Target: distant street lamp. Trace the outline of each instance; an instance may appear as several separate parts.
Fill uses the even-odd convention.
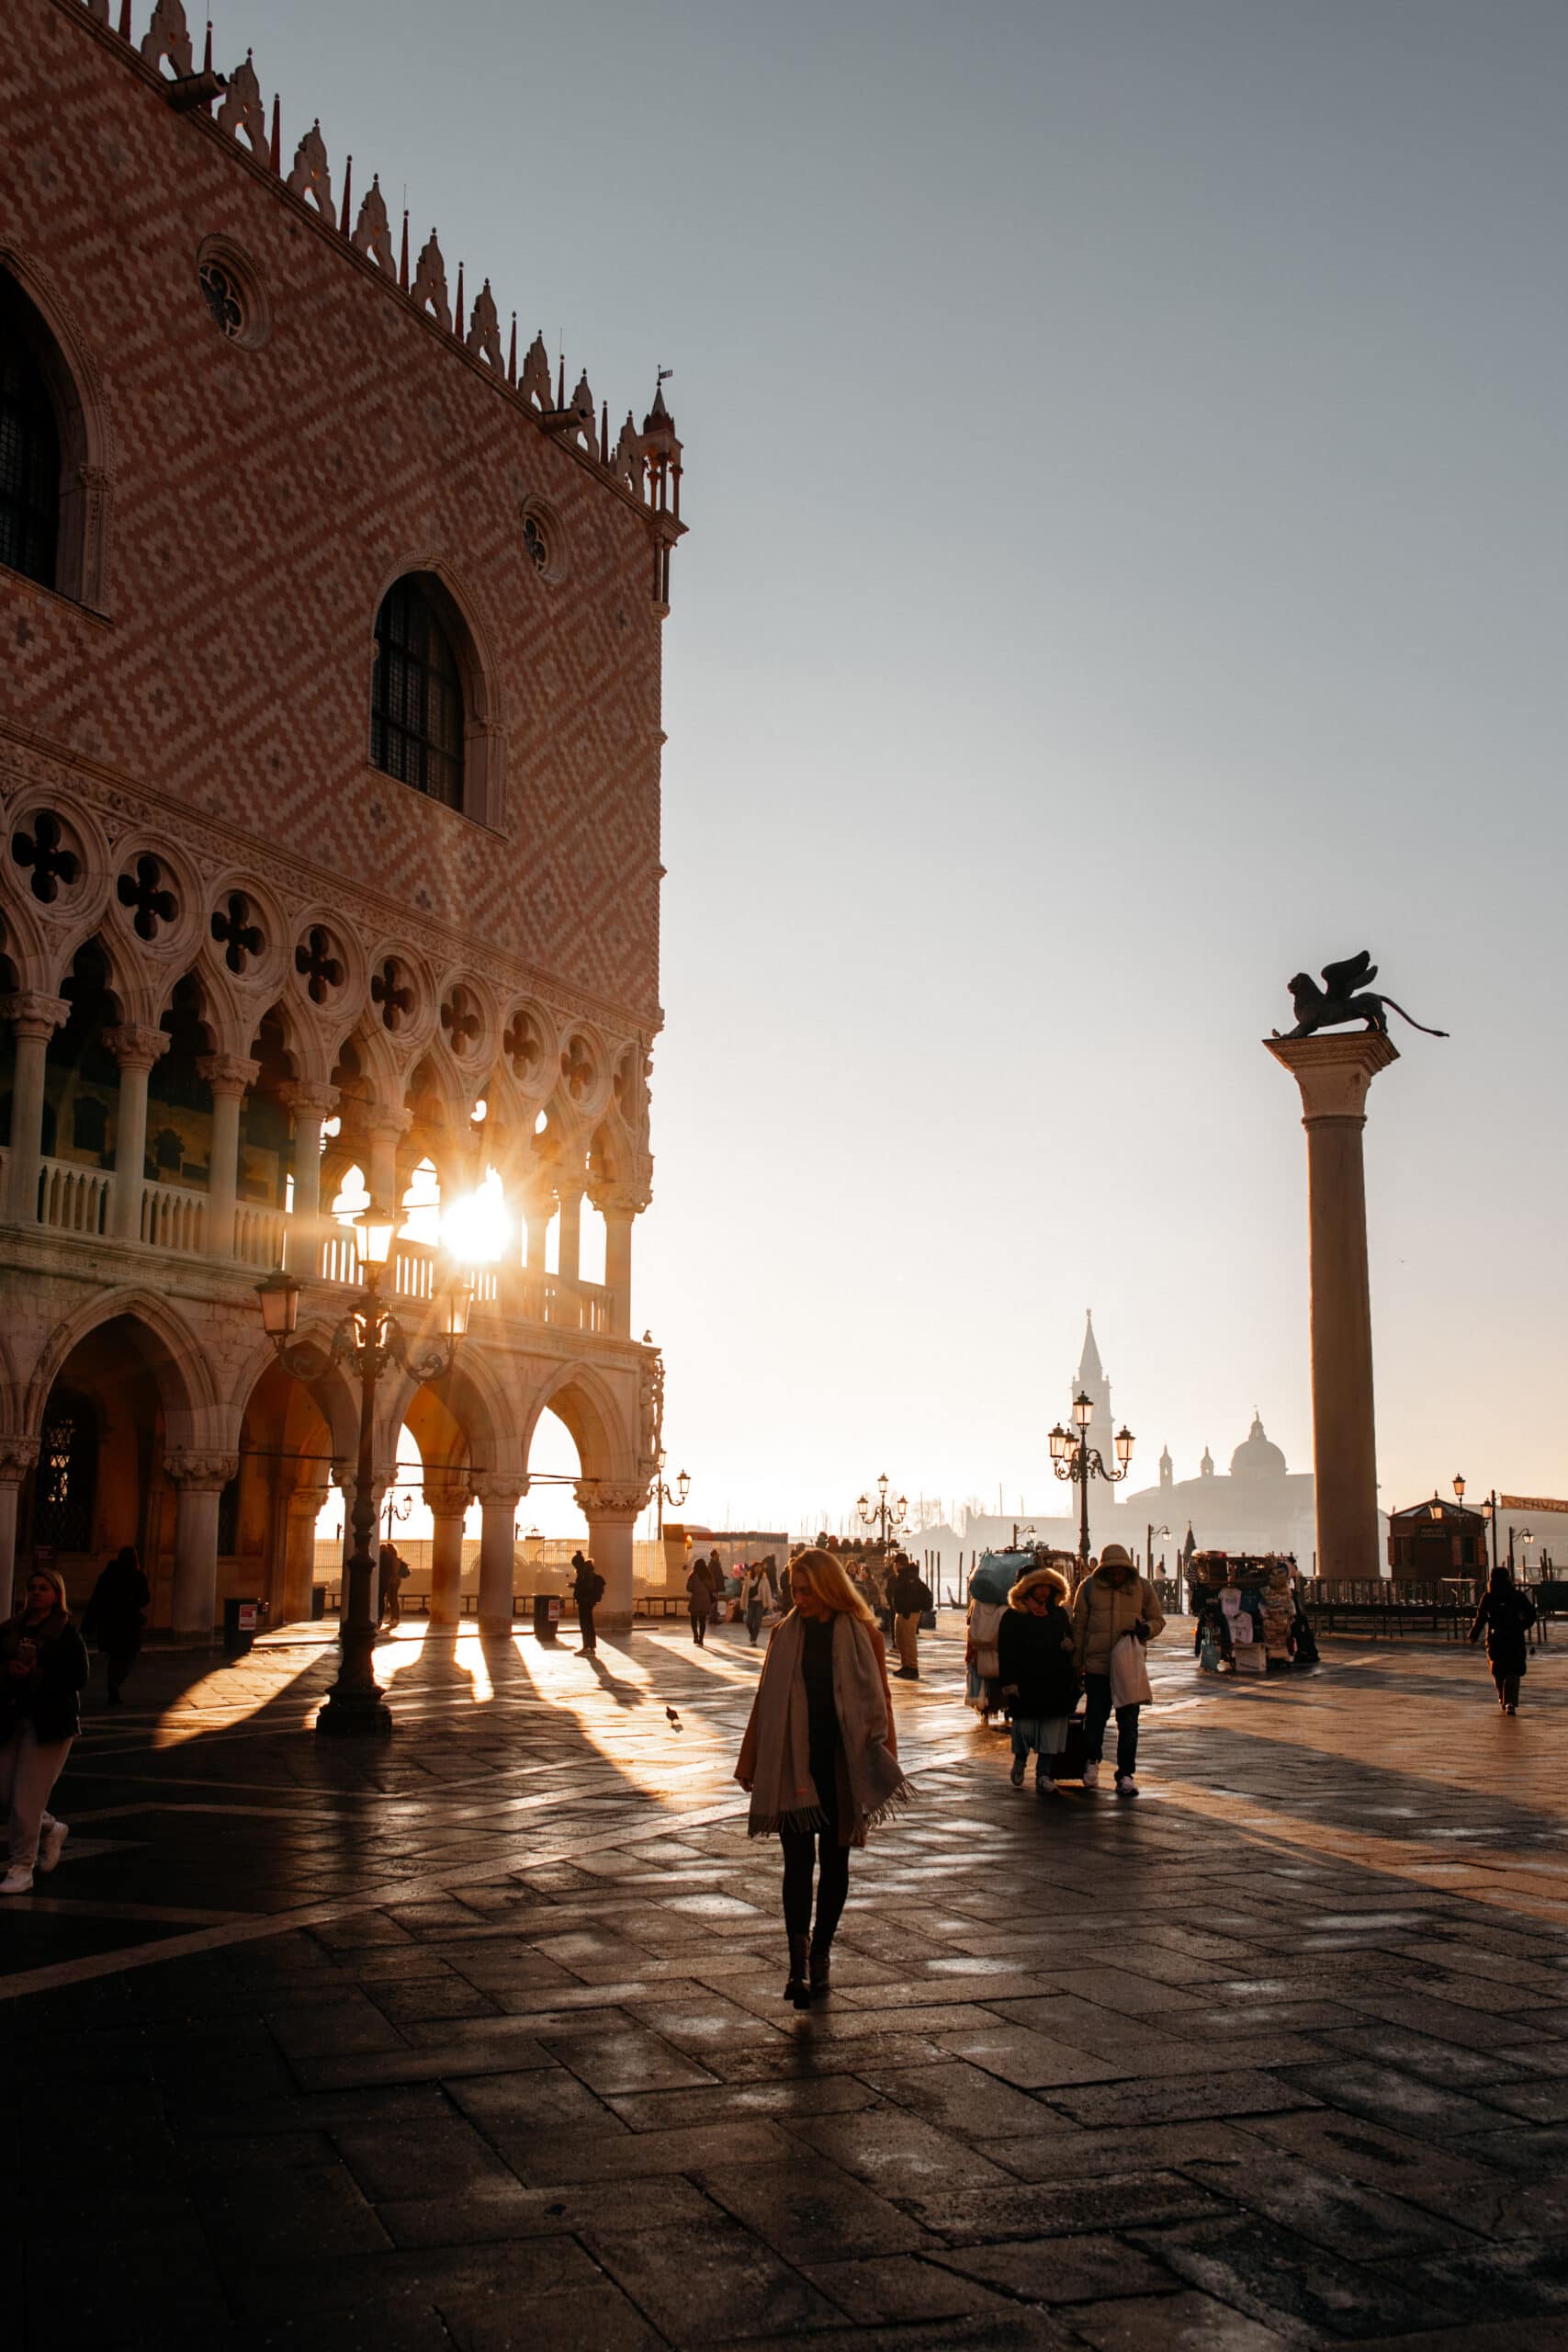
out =
[[[386,1369],[397,1363],[421,1383],[449,1374],[468,1325],[473,1292],[468,1278],[459,1272],[436,1295],[440,1343],[414,1351],[378,1287],[395,1231],[396,1212],[370,1205],[355,1220],[353,1228],[364,1283],[324,1350],[327,1361],[345,1364],[360,1380],[360,1413],[352,1524],[355,1544],[347,1566],[348,1602],[340,1625],[339,1673],[315,1722],[318,1733],[340,1736],[390,1731],[392,1719],[372,1669],[376,1625],[372,1603],[374,1567],[370,1550],[378,1518],[373,1498],[375,1406],[378,1385]],[[279,1270],[256,1285],[265,1331],[286,1370],[308,1381],[321,1372],[323,1350],[314,1345],[294,1345],[301,1285],[292,1275]]]
[[[884,1472],[876,1482],[877,1500],[874,1505],[865,1492],[857,1498],[856,1509],[862,1524],[868,1528],[874,1527],[878,1529],[878,1541],[885,1553],[889,1547],[891,1536],[903,1531],[907,1525],[908,1499],[904,1494],[889,1499],[889,1479]]]
[[[394,1520],[406,1522],[411,1516],[413,1505],[413,1498],[411,1493],[405,1493],[400,1502],[396,1499],[395,1490],[389,1489],[385,1509],[386,1525],[385,1531],[386,1540],[390,1543]]]
[[[1491,1530],[1491,1566],[1495,1571],[1498,1564],[1497,1541],[1497,1517],[1498,1508],[1496,1492],[1493,1489],[1487,1500],[1480,1506],[1480,1516]],[[1456,1476],[1453,1483],[1456,1498],[1462,1500],[1465,1484],[1463,1476]]]
[[[1508,1562],[1510,1576],[1515,1573],[1515,1551],[1516,1529],[1510,1521],[1508,1538]],[[1537,1540],[1529,1526],[1517,1531],[1518,1543],[1527,1547],[1532,1545]]]
[[[657,1509],[657,1535],[661,1542],[663,1533],[663,1513],[666,1504],[676,1509],[684,1505],[691,1483],[689,1474],[683,1469],[677,1475],[673,1490],[660,1476],[655,1482],[654,1493]],[[662,1473],[667,1458],[661,1451],[658,1458],[659,1470]]]
[[[1049,1445],[1055,1477],[1078,1484],[1080,1494],[1079,1572],[1087,1572],[1089,1556],[1089,1490],[1090,1481],[1095,1478],[1116,1484],[1126,1477],[1135,1440],[1124,1424],[1113,1440],[1119,1468],[1108,1470],[1099,1450],[1087,1445],[1087,1431],[1093,1416],[1093,1405],[1086,1393],[1080,1392],[1072,1408],[1073,1430],[1066,1430],[1059,1423],[1050,1431]]]
[[[1146,1536],[1146,1562],[1148,1574],[1152,1577],[1154,1565],[1153,1560],[1153,1544],[1156,1536],[1162,1539],[1169,1537],[1172,1532],[1168,1524],[1156,1527],[1152,1523],[1148,1523]]]

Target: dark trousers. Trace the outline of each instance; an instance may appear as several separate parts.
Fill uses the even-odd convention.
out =
[[[1513,1705],[1517,1707],[1519,1698],[1521,1676],[1517,1673],[1494,1667],[1492,1670],[1494,1681],[1498,1693],[1499,1703],[1504,1706]]]
[[[705,1645],[705,1634],[708,1620],[708,1612],[691,1609],[690,1613],[694,1642],[699,1646]]]
[[[596,1639],[594,1624],[594,1609],[597,1604],[579,1601],[578,1606],[578,1615],[581,1638],[581,1647],[586,1653],[596,1650]]]
[[[141,1638],[139,1634],[128,1640],[123,1639],[103,1645],[106,1662],[107,1694],[109,1703],[118,1703],[122,1686],[135,1660],[141,1647]]]
[[[840,1843],[836,1822],[818,1831],[784,1831],[780,1834],[784,1855],[783,1905],[786,1932],[792,1936],[811,1934],[818,1950],[825,1950],[830,1943],[843,1910],[848,1894],[850,1848]],[[812,1905],[814,1866],[817,1877],[815,1928],[813,1932]]]
[[[1085,1676],[1086,1704],[1085,1711],[1086,1756],[1097,1761],[1102,1758],[1104,1732],[1112,1711],[1110,1676],[1089,1673]],[[1135,1703],[1115,1709],[1117,1730],[1116,1773],[1132,1775],[1136,1770],[1140,1705]]]

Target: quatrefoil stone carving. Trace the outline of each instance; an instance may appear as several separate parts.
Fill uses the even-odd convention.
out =
[[[463,1056],[471,1052],[482,1026],[475,1001],[469,990],[457,984],[441,1006],[440,1016],[442,1027],[455,1054]]]
[[[560,1063],[563,1080],[570,1098],[575,1102],[582,1101],[592,1092],[596,1080],[596,1068],[592,1055],[584,1039],[575,1035],[562,1053]]]
[[[379,1007],[383,1024],[389,1031],[395,1032],[412,1012],[415,1002],[414,989],[403,979],[403,967],[396,958],[388,957],[370,981],[371,1001]]]
[[[324,1002],[331,992],[343,985],[344,975],[343,963],[333,953],[331,934],[322,926],[312,926],[295,950],[295,969],[306,982],[307,991],[312,1002],[319,1005]]]
[[[214,911],[209,922],[213,940],[225,947],[224,960],[229,969],[237,975],[244,973],[249,959],[261,955],[265,946],[265,935],[260,926],[254,922],[251,901],[243,892],[230,893],[224,908]]]
[[[43,904],[54,902],[62,884],[68,888],[77,879],[81,860],[65,844],[63,829],[59,819],[47,808],[37,813],[30,831],[18,829],[12,840],[13,862],[29,873],[29,888],[33,896]]]
[[[536,1069],[543,1057],[543,1046],[536,1024],[529,1013],[520,1010],[513,1014],[503,1035],[502,1047],[516,1079],[522,1082]]]
[[[159,858],[148,853],[136,858],[133,867],[119,875],[116,890],[120,905],[132,912],[132,926],[139,938],[150,942],[154,941],[161,926],[175,922],[179,909],[175,893],[164,886],[164,868]]]

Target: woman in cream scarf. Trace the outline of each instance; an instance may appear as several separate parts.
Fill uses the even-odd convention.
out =
[[[850,1848],[907,1801],[911,1790],[899,1765],[884,1645],[869,1610],[836,1557],[816,1547],[799,1554],[789,1570],[794,1607],[772,1635],[735,1775],[750,1795],[749,1835],[780,1835],[784,1860],[783,1900],[789,1950],[789,1978],[784,1993],[799,2008],[829,1991],[830,1943],[847,1897]],[[815,1932],[811,1931],[813,1865],[818,1875]]]

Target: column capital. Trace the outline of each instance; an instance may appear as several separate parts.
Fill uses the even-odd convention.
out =
[[[18,1435],[0,1435],[0,1486],[18,1484],[27,1472],[36,1464],[39,1450],[39,1442],[36,1437]]]
[[[239,1474],[239,1453],[176,1447],[165,1451],[164,1464],[165,1474],[182,1487],[196,1491],[219,1491]]]
[[[408,1133],[413,1123],[413,1113],[406,1108],[375,1105],[368,1109],[364,1124],[366,1131],[370,1134],[389,1132],[396,1136],[402,1136]]]
[[[513,1510],[529,1489],[528,1478],[513,1474],[488,1473],[475,1476],[469,1481],[473,1497],[483,1505],[505,1504]]]
[[[604,1188],[590,1187],[588,1194],[591,1204],[604,1217],[607,1223],[621,1222],[630,1223],[649,1206],[650,1194],[633,1192],[618,1186]]]
[[[605,1520],[635,1520],[648,1505],[650,1490],[648,1485],[583,1477],[575,1484],[574,1493],[580,1508],[591,1521]]]
[[[199,1076],[207,1081],[215,1097],[242,1096],[260,1074],[260,1064],[253,1059],[219,1053],[197,1057],[195,1066]]]
[[[465,1516],[473,1496],[472,1489],[468,1482],[446,1483],[427,1476],[423,1487],[423,1500],[435,1519],[452,1519]]]
[[[169,1034],[157,1027],[135,1023],[127,1023],[104,1029],[103,1041],[114,1056],[121,1070],[148,1070],[167,1050],[172,1041]]]
[[[57,1028],[63,1025],[69,1017],[71,1007],[67,1001],[38,991],[21,990],[0,997],[0,1013],[10,1020],[17,1038],[47,1041]]]
[[[1322,1033],[1303,1038],[1274,1037],[1263,1040],[1266,1049],[1296,1079],[1301,1093],[1303,1124],[1309,1126],[1325,1119],[1350,1119],[1364,1123],[1366,1096],[1372,1078],[1401,1057],[1386,1035],[1371,1030],[1338,1033]]]
[[[337,1111],[340,1100],[339,1090],[330,1085],[300,1080],[288,1080],[277,1089],[279,1098],[291,1111],[307,1117],[327,1119]]]

